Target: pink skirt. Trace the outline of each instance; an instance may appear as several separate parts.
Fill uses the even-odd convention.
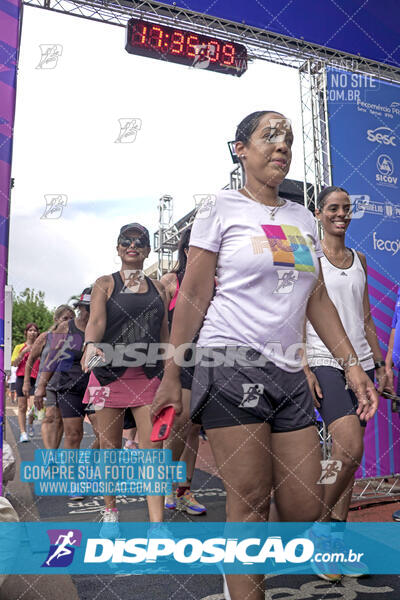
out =
[[[88,408],[98,408],[105,407],[120,408],[137,407],[151,404],[158,388],[160,384],[160,380],[156,377],[149,380],[141,367],[128,367],[123,375],[116,380],[105,386],[102,387],[92,371],[91,371],[88,385],[82,402],[89,405]]]

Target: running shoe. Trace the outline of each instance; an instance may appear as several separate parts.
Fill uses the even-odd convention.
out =
[[[331,540],[330,536],[319,535],[318,536],[312,528],[308,532],[308,538],[312,541],[314,545],[315,551],[323,554],[332,552],[331,547]],[[314,573],[320,578],[324,580],[333,583],[338,582],[342,579],[342,575],[337,573],[335,574],[330,573],[329,570],[333,567],[330,567],[322,562],[317,562],[311,562]]]
[[[177,505],[177,501],[176,490],[173,490],[172,494],[169,495],[165,497],[165,502],[164,504],[165,508],[172,510],[176,509]]]
[[[28,427],[28,434],[30,437],[34,437],[35,433],[34,431],[34,427],[33,424],[29,424]]]
[[[30,441],[28,436],[26,432],[22,432],[20,435],[19,442],[22,443],[28,442]]]
[[[392,515],[392,519],[395,521],[400,521],[400,510],[395,512]]]
[[[131,440],[127,440],[124,445],[124,449],[127,450],[137,450],[138,448],[137,444],[133,441]]]
[[[207,510],[205,506],[199,503],[195,498],[192,491],[188,488],[181,497],[177,497],[176,506],[177,510],[185,511],[191,515],[196,515],[205,514]]]
[[[349,562],[339,564],[342,575],[355,578],[366,577],[369,575],[369,570],[366,564],[360,561],[354,562]],[[344,555],[345,558],[348,554],[348,550],[345,545],[342,539],[335,536],[334,535],[331,544],[331,552],[336,553],[340,553]]]
[[[100,537],[111,539],[112,538],[117,538],[120,536],[119,521],[119,511],[116,509],[111,509],[105,508],[101,510],[101,517],[100,519],[103,524],[100,530]]]
[[[360,561],[356,561],[358,562],[352,563],[340,564],[340,569],[343,575],[349,577],[356,578],[369,577],[370,573],[367,565]]]
[[[154,538],[166,538],[174,540],[173,535],[166,524],[162,522],[150,522],[148,531],[147,535],[149,539]]]

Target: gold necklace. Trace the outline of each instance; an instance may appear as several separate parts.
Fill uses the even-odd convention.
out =
[[[279,209],[279,208],[285,204],[285,201],[279,198],[278,199],[278,204],[271,208],[267,205],[266,205],[261,202],[256,198],[254,196],[248,189],[245,185],[243,188],[253,200],[259,204],[261,204],[269,213],[271,220],[275,220],[275,215]]]

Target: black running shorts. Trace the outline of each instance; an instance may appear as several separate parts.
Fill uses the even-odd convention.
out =
[[[299,430],[315,424],[315,415],[311,393],[303,370],[294,373],[286,372],[272,363],[265,360],[263,366],[255,366],[251,363],[264,357],[250,348],[247,353],[248,359],[246,367],[236,362],[232,365],[208,366],[204,365],[205,357],[196,367],[192,386],[191,417],[193,422],[202,424],[205,430],[209,429],[254,423],[269,422],[274,433]],[[225,349],[213,349],[214,353],[225,352]]]
[[[79,417],[84,418],[86,413],[86,409],[87,405],[82,402],[84,394],[75,392],[72,389],[67,391],[61,391],[57,392],[57,398],[60,411],[63,418],[68,418]]]
[[[46,388],[46,396],[44,399],[44,407],[50,407],[54,406],[58,407],[57,392],[53,390],[48,390],[50,389]]]
[[[195,373],[195,368],[193,367],[182,367],[180,373],[180,380],[182,388],[185,389],[192,390],[194,371]]]
[[[345,389],[346,382],[343,370],[329,366],[318,366],[311,369],[317,378],[323,394],[323,399],[317,398],[321,406],[317,409],[327,427],[334,421],[342,417],[350,415],[356,415],[356,411],[358,407],[358,401],[356,396],[353,391],[349,389]],[[374,380],[374,371],[373,369],[366,372],[373,383]],[[365,428],[366,422],[360,419],[360,424]]]
[[[131,407],[124,410],[124,418],[123,429],[126,430],[134,428],[136,428],[136,423],[132,413]]]
[[[17,376],[16,381],[15,388],[17,393],[17,397],[24,397],[22,391],[23,386],[24,382],[24,376]],[[34,394],[36,379],[31,377],[30,380],[30,386],[31,384],[30,392],[30,396],[33,396]]]

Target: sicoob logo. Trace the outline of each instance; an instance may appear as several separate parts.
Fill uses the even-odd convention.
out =
[[[47,530],[50,542],[50,546],[47,558],[41,567],[66,567],[71,564],[74,556],[75,547],[79,547],[81,543],[82,535],[81,531],[73,529],[67,530],[56,529],[54,530]]]
[[[376,175],[376,180],[378,185],[382,185],[390,187],[396,187],[398,177],[393,175],[394,171],[394,163],[390,156],[386,154],[380,154],[377,160],[376,165],[378,172]]]
[[[382,175],[390,175],[393,173],[394,169],[394,165],[392,160],[388,155],[382,154],[378,157],[377,162],[377,168]]]
[[[371,129],[367,130],[367,137],[368,141],[372,142],[376,142],[380,144],[396,146],[395,140],[395,136],[393,130],[386,126],[382,126],[373,130]]]

